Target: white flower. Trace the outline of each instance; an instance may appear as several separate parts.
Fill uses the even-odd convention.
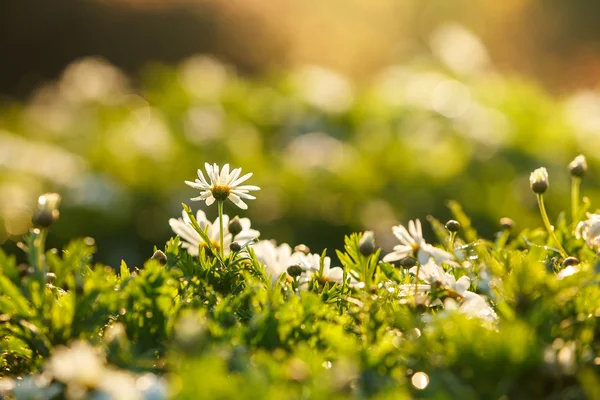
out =
[[[444,271],[443,268],[438,265],[431,259],[428,262],[420,267],[412,267],[409,272],[416,275],[418,269],[418,279],[426,282],[430,285],[438,283],[444,287],[452,290],[462,296],[466,292],[470,285],[470,278],[466,276],[462,276],[458,280],[452,275]]]
[[[105,369],[105,361],[104,356],[88,343],[80,341],[76,341],[70,347],[58,346],[47,363],[46,371],[57,380],[70,386],[82,388],[93,388],[98,385]]]
[[[600,214],[595,214],[587,213],[588,219],[579,223],[576,230],[576,234],[577,238],[586,240],[587,245],[591,248],[599,249],[600,245]]]
[[[298,266],[304,271],[299,278],[300,285],[306,284],[314,274],[320,270],[321,256],[315,253],[309,255],[299,251],[293,252],[292,248],[286,243],[276,246],[273,241],[264,240],[258,242],[252,246],[258,260],[265,264],[265,268],[268,274],[270,273],[273,281],[277,281],[281,275],[287,272],[288,267],[293,266]],[[343,271],[341,268],[331,267],[331,258],[326,256],[323,260],[323,279],[341,284],[343,281]],[[351,278],[351,284],[359,283]]]
[[[389,262],[400,260],[407,257],[416,252],[419,263],[423,265],[427,263],[432,256],[439,263],[444,262],[451,265],[459,265],[452,261],[453,255],[450,253],[435,247],[427,243],[423,237],[421,222],[417,219],[416,221],[409,221],[408,230],[402,225],[395,226],[391,229],[400,242],[400,244],[395,246],[392,252],[386,255],[382,261]]]
[[[182,211],[182,218],[175,219],[170,218],[169,223],[173,231],[182,238],[181,245],[191,255],[196,257],[199,253],[199,246],[206,245],[197,231],[192,227],[191,222],[186,212]],[[230,253],[229,247],[232,241],[237,241],[243,244],[249,240],[256,238],[261,234],[257,230],[251,229],[251,221],[247,218],[243,218],[239,219],[242,228],[241,232],[232,238],[232,234],[228,232],[229,216],[225,214],[223,216],[224,240],[224,254]],[[196,213],[196,219],[201,229],[205,229],[208,225],[208,236],[214,246],[219,250],[220,244],[220,227],[218,218],[213,222],[208,221],[205,213],[201,210]]]
[[[321,255],[315,253],[309,254],[300,253],[299,256],[300,260],[298,264],[306,273],[306,282],[317,272],[320,270],[321,260]],[[343,269],[340,267],[331,267],[331,258],[327,256],[323,260],[323,265],[322,278],[323,280],[337,283],[341,285],[343,284]],[[350,275],[350,286],[356,286],[359,282]]]
[[[270,274],[273,282],[277,281],[282,274],[286,273],[288,267],[295,265],[299,262],[300,256],[300,252],[293,253],[292,248],[287,243],[283,243],[278,246],[276,246],[274,242],[269,240],[261,240],[253,245],[252,247],[257,257],[257,259],[265,264],[265,269],[268,275]]]
[[[230,172],[229,164],[225,164],[220,172],[216,163],[212,165],[205,163],[206,170],[209,180],[206,180],[201,170],[198,168],[198,179],[193,182],[185,181],[186,184],[201,191],[200,196],[190,199],[194,201],[200,201],[205,200],[208,207],[217,200],[222,202],[228,199],[242,209],[248,209],[247,204],[241,199],[255,199],[255,197],[247,193],[250,191],[261,190],[256,186],[249,185],[239,186],[253,175],[251,172],[240,177],[241,172],[241,168],[234,169]]]
[[[98,385],[98,399],[123,400],[142,400],[143,396],[136,386],[136,376],[129,372],[113,369],[106,369]]]
[[[458,311],[468,316],[473,317],[479,318],[486,321],[493,322],[497,322],[498,318],[495,312],[488,302],[480,295],[473,292],[467,291],[463,294],[464,302],[459,306]]]
[[[461,276],[458,280],[452,275],[446,272],[432,260],[419,268],[415,267],[411,268],[410,272],[415,274],[419,271],[418,279],[425,281],[428,284],[417,284],[417,293],[424,293],[431,290],[431,285],[438,284],[442,287],[453,291],[460,295],[460,305],[454,300],[450,298],[446,299],[443,304],[446,311],[456,310],[470,316],[493,322],[497,321],[497,316],[493,309],[481,295],[467,290],[470,285],[470,278],[466,276]],[[401,285],[400,297],[404,297],[414,292],[414,284]]]

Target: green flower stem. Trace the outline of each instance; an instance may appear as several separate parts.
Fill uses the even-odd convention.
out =
[[[568,256],[566,252],[560,243],[552,227],[548,218],[543,199],[543,197],[541,194],[537,194],[538,203],[541,215],[547,230],[549,234],[555,243],[558,248],[560,252],[562,257],[565,258]]]
[[[220,226],[220,246],[219,251],[221,259],[225,258],[224,257],[224,236],[223,215],[223,201],[218,201],[218,210]]]
[[[45,281],[46,277],[47,269],[46,265],[45,252],[47,233],[47,229],[36,229],[32,232],[34,232],[35,237],[33,241],[33,245],[35,254],[35,266],[34,264],[35,275],[39,281],[42,286],[45,285]]]
[[[414,293],[415,299],[416,299],[418,291],[418,287],[419,277],[421,265],[420,262],[417,266],[417,269],[415,281]]]
[[[448,245],[448,251],[453,253],[454,251],[454,244],[457,233],[455,232],[451,232]]]
[[[579,203],[580,191],[581,177],[572,177],[571,193],[571,197],[572,215],[573,225],[576,225],[578,221],[577,220],[579,213]]]

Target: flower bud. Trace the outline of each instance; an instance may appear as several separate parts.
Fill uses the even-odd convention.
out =
[[[409,269],[417,265],[417,260],[414,258],[409,256],[404,258],[399,261],[400,266],[401,266],[406,269]]]
[[[515,223],[512,219],[507,217],[504,217],[500,219],[500,226],[505,230],[512,231],[510,230],[514,229]]]
[[[455,220],[449,220],[446,224],[445,226],[448,231],[454,233],[458,232],[460,230],[460,226],[461,227],[459,222]]]
[[[367,257],[374,253],[377,249],[376,245],[373,231],[365,231],[359,243],[359,251],[363,256]]]
[[[307,246],[303,244],[298,244],[300,245],[295,246],[294,251],[297,252],[301,252],[305,254],[306,255],[310,254],[310,248]]]
[[[569,165],[569,171],[572,176],[575,177],[581,178],[582,177],[586,174],[588,168],[585,156],[581,155],[578,155]]]
[[[232,242],[230,245],[230,250],[233,252],[239,252],[241,249],[242,248],[240,244],[236,242]]]
[[[294,278],[299,276],[302,274],[303,270],[303,269],[301,266],[297,265],[292,265],[287,268],[287,274]]]
[[[564,267],[565,267],[577,265],[581,262],[575,257],[567,257],[562,263]]]
[[[150,258],[156,260],[162,265],[165,265],[167,262],[167,257],[164,252],[160,251],[162,250],[158,250],[153,254],[154,255]]]
[[[234,237],[237,235],[242,232],[243,228],[240,220],[238,216],[236,216],[229,222],[228,229],[229,231],[232,235]]]
[[[546,168],[542,167],[537,169],[531,173],[530,178],[530,186],[533,191],[537,194],[541,194],[545,193],[549,186],[549,182],[548,175]]]
[[[36,210],[32,219],[33,225],[37,228],[48,228],[59,219],[59,211],[58,206],[61,199],[60,195],[56,193],[47,193],[38,197],[38,205]]]

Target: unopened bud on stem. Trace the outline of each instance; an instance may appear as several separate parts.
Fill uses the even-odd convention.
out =
[[[454,233],[458,232],[460,230],[460,226],[461,227],[459,222],[455,220],[449,220],[446,224],[445,226],[448,231]]]
[[[581,155],[578,155],[569,165],[569,170],[570,174],[574,177],[582,178],[586,173],[588,168],[585,156]]]
[[[60,213],[58,208],[61,198],[59,194],[55,193],[47,193],[38,197],[38,205],[36,210],[32,219],[33,225],[37,228],[47,228],[57,221]]]
[[[228,229],[229,231],[232,235],[234,237],[237,235],[242,232],[243,228],[240,220],[238,216],[236,216],[229,222]]]
[[[365,231],[359,243],[359,251],[363,256],[367,257],[374,253],[377,249],[376,245],[373,231]]]
[[[549,186],[549,182],[548,175],[546,168],[542,167],[537,169],[531,173],[530,178],[530,186],[533,191],[537,194],[541,194],[545,193]]]

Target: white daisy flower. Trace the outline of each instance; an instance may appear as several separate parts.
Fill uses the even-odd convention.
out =
[[[598,249],[600,246],[600,214],[594,214],[588,213],[587,215],[588,219],[579,223],[576,230],[576,234],[577,238],[586,240],[587,245],[591,248]]]
[[[206,171],[209,179],[207,180],[200,169],[198,169],[198,178],[193,182],[185,181],[186,184],[201,191],[200,196],[190,199],[194,201],[205,201],[208,207],[216,201],[214,200],[223,202],[228,199],[242,209],[248,209],[247,204],[241,199],[255,199],[255,197],[247,193],[250,191],[260,190],[258,186],[247,185],[239,186],[253,175],[251,172],[240,177],[241,172],[241,168],[234,169],[230,172],[229,164],[225,164],[220,171],[217,164],[212,165],[205,163]]]
[[[431,291],[431,285],[438,284],[444,288],[452,290],[462,297],[459,303],[452,299],[446,299],[443,304],[446,311],[456,310],[470,316],[493,322],[497,321],[497,315],[493,309],[483,297],[476,293],[467,290],[470,285],[470,278],[466,276],[462,276],[458,280],[452,275],[446,272],[431,259],[427,264],[423,265],[419,268],[415,267],[411,268],[410,272],[415,275],[418,269],[419,279],[428,283],[417,285],[417,293],[423,293]],[[400,296],[405,297],[410,293],[414,293],[415,285],[410,284],[401,286]]]
[[[317,272],[320,270],[321,259],[321,255],[315,253],[309,254],[299,253],[300,261],[298,264],[306,273],[306,282]],[[323,260],[323,264],[322,279],[340,284],[343,284],[343,269],[340,267],[331,267],[331,258],[327,256]],[[351,276],[350,279],[350,286],[357,285],[359,282]]]
[[[291,247],[286,242],[278,246],[272,240],[262,240],[252,245],[252,247],[258,260],[264,263],[267,275],[270,275],[273,282],[277,281],[280,277],[280,276],[286,272],[288,267],[295,264],[296,262],[292,257],[293,252]]]
[[[206,245],[198,232],[193,227],[187,213],[183,210],[181,218],[176,219],[170,218],[169,223],[174,233],[178,235],[182,240],[180,244],[191,255],[196,257],[199,253],[199,247]],[[251,221],[247,218],[240,218],[239,221],[242,227],[241,232],[234,236],[228,231],[229,219],[229,215],[223,214],[224,230],[224,254],[228,254],[230,250],[229,247],[232,241],[236,241],[243,244],[249,240],[256,238],[260,235],[260,232],[251,228]],[[213,223],[208,220],[205,213],[200,209],[196,215],[196,219],[200,228],[204,230],[208,225],[208,236],[215,248],[220,249],[220,230],[218,217]]]
[[[468,291],[466,291],[463,295],[464,300],[456,307],[458,303],[452,299],[447,299],[444,303],[444,307],[446,311],[455,310],[466,315],[466,316],[478,318],[482,320],[494,323],[498,321],[497,315],[493,309],[483,297],[476,293]]]
[[[395,246],[392,252],[386,255],[382,261],[389,262],[398,261],[411,255],[416,251],[416,256],[420,264],[425,265],[432,256],[438,263],[444,262],[451,265],[459,265],[451,260],[455,257],[452,254],[427,243],[423,237],[421,222],[418,219],[414,221],[409,221],[408,230],[402,225],[395,226],[391,229],[400,242],[400,244]]]
[[[424,281],[429,285],[436,284],[440,284],[444,287],[452,290],[462,296],[466,292],[470,285],[470,278],[466,276],[462,276],[458,280],[452,275],[444,271],[444,269],[430,259],[427,263],[421,266],[420,268],[416,266],[411,268],[409,272],[416,276],[418,270],[418,279]]]

